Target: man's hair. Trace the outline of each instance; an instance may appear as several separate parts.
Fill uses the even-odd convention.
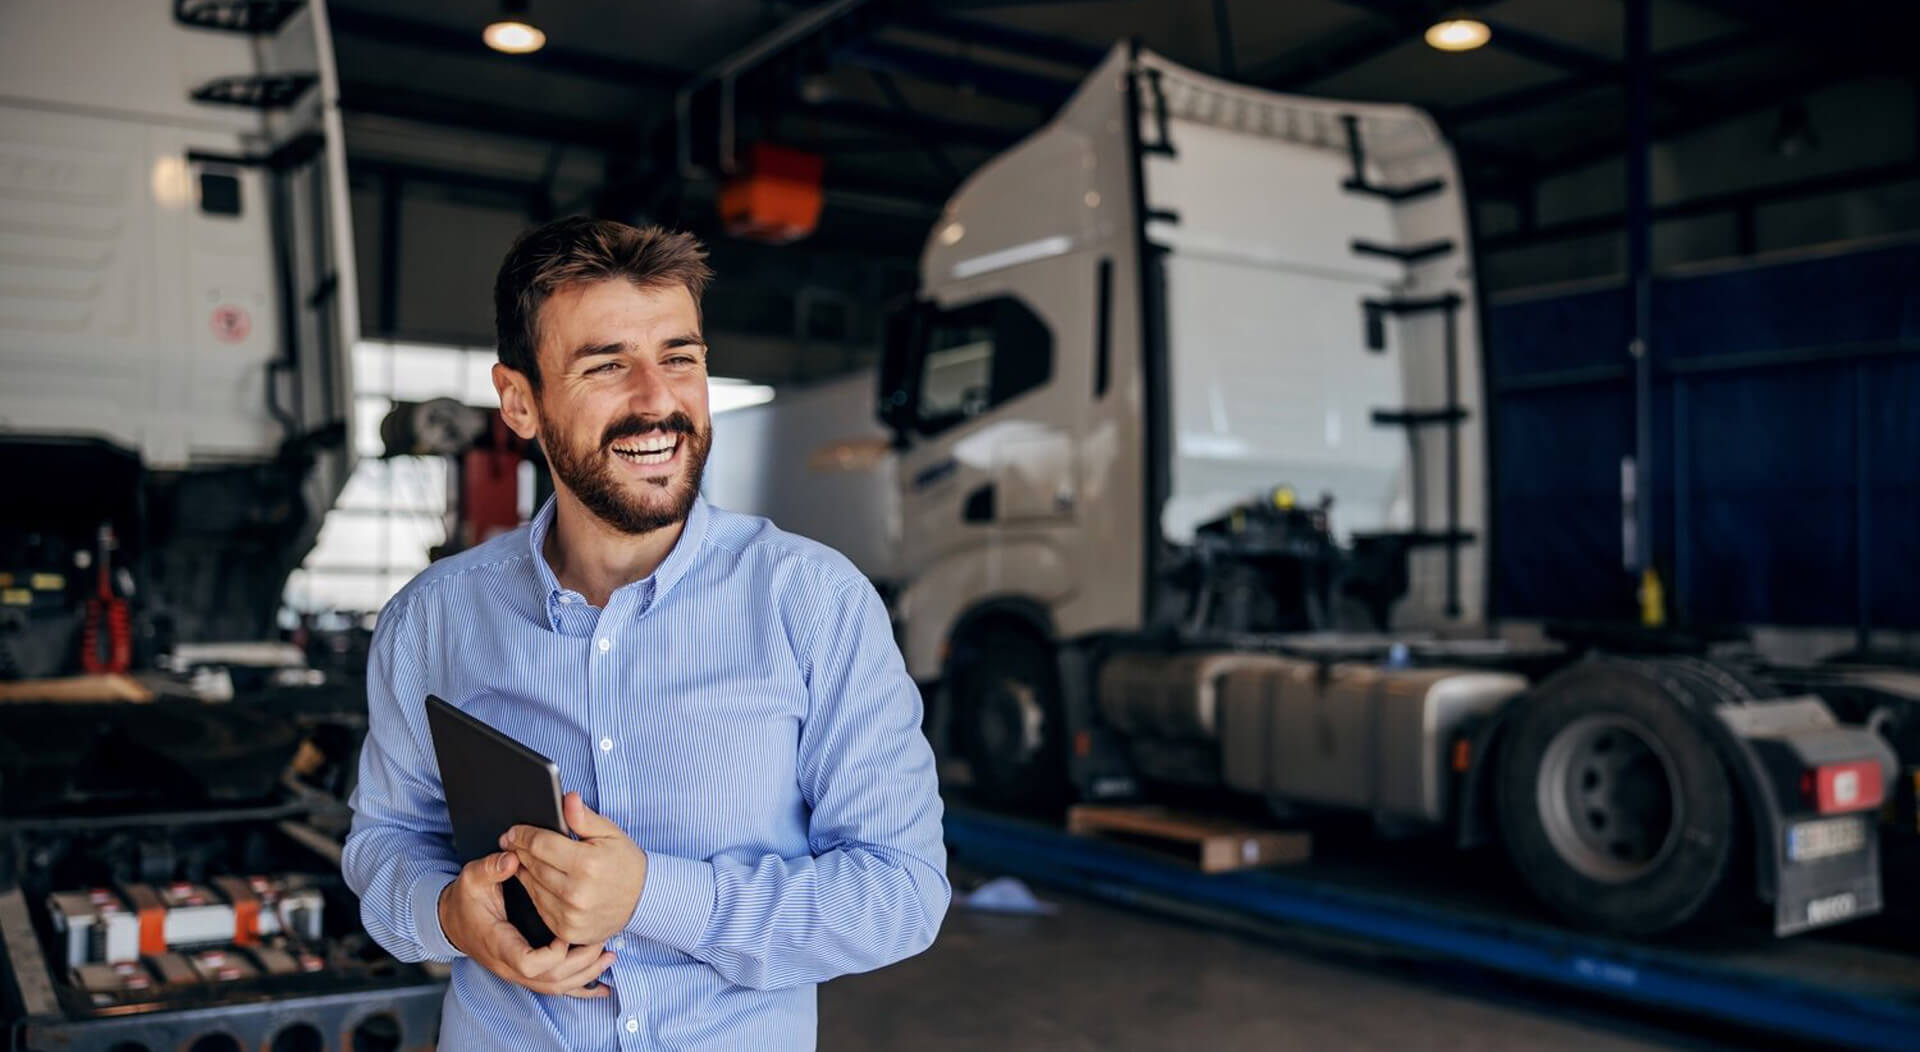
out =
[[[500,264],[494,291],[495,319],[499,361],[526,376],[537,391],[541,383],[537,358],[539,310],[557,290],[574,284],[619,278],[641,288],[686,287],[698,307],[712,272],[706,261],[707,251],[694,236],[653,226],[635,227],[609,220],[571,216],[541,225],[521,234]]]

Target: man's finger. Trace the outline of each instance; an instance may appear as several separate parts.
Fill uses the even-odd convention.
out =
[[[561,990],[562,996],[580,999],[591,999],[604,998],[611,995],[611,988],[605,984],[601,984],[591,987],[580,987]]]
[[[606,952],[604,942],[586,945],[571,946],[560,963],[547,973],[539,977],[540,982],[559,982],[570,979],[592,968]],[[591,977],[582,980],[579,985],[584,985]]]
[[[535,979],[555,970],[565,958],[569,948],[564,940],[556,938],[552,943],[544,947],[528,949],[516,957],[507,955],[506,960],[514,970],[527,979]]]
[[[502,849],[523,857],[538,859],[567,870],[579,851],[586,850],[585,845],[563,834],[526,825],[515,825],[503,834],[499,843]]]
[[[489,884],[501,884],[515,873],[519,866],[519,860],[511,851],[502,851],[476,860],[465,868],[474,872],[477,879]]]
[[[519,872],[523,881],[530,884],[535,882],[554,892],[569,885],[572,881],[570,873],[566,870],[537,858],[528,856],[519,860]]]
[[[604,952],[595,955],[585,966],[563,974],[557,974],[548,980],[554,989],[561,992],[579,990],[595,980],[614,963],[615,955],[610,952]]]
[[[510,965],[521,958],[532,949],[518,929],[503,918],[493,920],[481,937],[494,957]]]
[[[563,817],[574,834],[583,839],[588,839],[611,836],[626,837],[625,831],[615,823],[587,807],[578,792],[568,792],[563,801]]]

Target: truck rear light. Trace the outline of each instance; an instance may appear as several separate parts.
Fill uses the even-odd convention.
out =
[[[1884,781],[1879,763],[1873,759],[1855,762],[1823,765],[1809,772],[1806,786],[1819,814],[1869,810],[1880,806],[1884,799]]]

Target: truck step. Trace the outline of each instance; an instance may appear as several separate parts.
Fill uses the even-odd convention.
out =
[[[1469,415],[1466,409],[1459,407],[1431,409],[1374,409],[1371,414],[1372,423],[1381,426],[1397,426],[1410,427],[1464,421]]]
[[[1179,812],[1152,806],[1076,805],[1068,810],[1067,827],[1072,835],[1123,840],[1181,858],[1205,873],[1218,873],[1307,860],[1311,855],[1310,833],[1270,829],[1218,817]]]
[[[306,0],[180,0],[175,6],[175,18],[179,23],[197,28],[248,34],[273,34],[294,14],[306,7]]]
[[[1349,192],[1381,197],[1398,204],[1432,195],[1445,189],[1446,182],[1437,178],[1399,187],[1380,186],[1357,179],[1348,179],[1342,183],[1342,188]]]
[[[193,90],[190,97],[197,102],[244,107],[263,110],[283,109],[291,106],[319,81],[316,75],[303,73],[226,76],[214,79]]]
[[[1369,255],[1385,257],[1410,265],[1451,253],[1455,248],[1455,243],[1449,239],[1443,239],[1428,243],[1408,246],[1396,246],[1384,245],[1362,239],[1355,239],[1350,242],[1351,251],[1359,255]]]

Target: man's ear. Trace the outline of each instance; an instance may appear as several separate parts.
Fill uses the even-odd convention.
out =
[[[526,375],[502,363],[492,365],[491,377],[499,397],[502,417],[510,429],[523,440],[535,440],[538,434],[537,400],[530,381]]]

